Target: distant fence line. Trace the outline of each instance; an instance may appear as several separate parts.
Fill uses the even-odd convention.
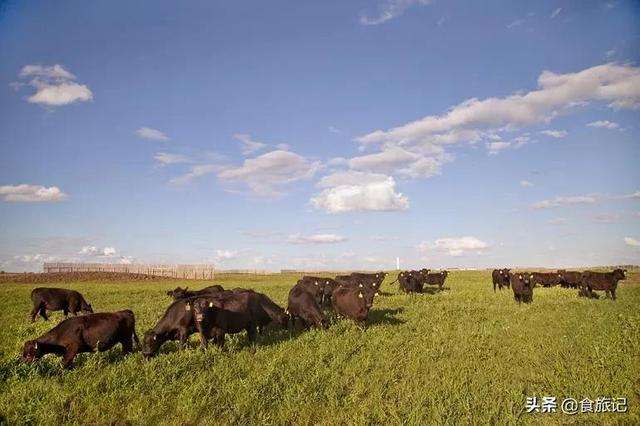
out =
[[[213,279],[216,271],[214,265],[200,264],[176,264],[172,265],[166,264],[118,264],[96,263],[44,263],[43,270],[46,273],[85,272],[101,272],[124,273],[142,274],[175,278],[194,279]]]

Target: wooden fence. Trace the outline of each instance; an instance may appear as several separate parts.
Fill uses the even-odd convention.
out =
[[[215,268],[213,265],[201,264],[178,264],[174,265],[160,264],[118,264],[96,263],[44,263],[43,270],[46,273],[75,272],[101,272],[124,273],[144,274],[148,275],[187,279],[213,279],[215,274]]]

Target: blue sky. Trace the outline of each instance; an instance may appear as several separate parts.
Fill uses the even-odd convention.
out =
[[[403,267],[573,266],[640,263],[640,4],[630,1],[465,2],[461,1],[380,0],[372,1],[192,1],[184,5],[166,1],[110,2],[0,2],[0,270],[39,270],[43,261],[214,263],[221,268],[381,269],[394,267],[398,256]]]

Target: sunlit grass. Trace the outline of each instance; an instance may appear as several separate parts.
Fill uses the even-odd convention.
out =
[[[283,330],[259,337],[254,354],[243,335],[228,337],[225,351],[211,346],[204,352],[196,348],[198,336],[191,336],[192,349],[178,353],[176,344],[166,344],[158,357],[146,362],[139,352],[123,358],[118,347],[106,353],[79,355],[72,371],[62,371],[59,358],[51,355],[32,365],[21,364],[18,359],[24,341],[38,336],[62,319],[61,313],[53,313],[51,322],[28,323],[30,284],[4,284],[0,286],[0,352],[0,414],[11,423],[104,423],[129,421],[135,423],[276,423],[299,424],[328,423],[517,423],[558,423],[577,422],[638,424],[640,420],[640,286],[635,276],[620,285],[618,301],[578,299],[576,290],[535,288],[533,305],[516,305],[510,290],[493,293],[490,272],[453,272],[446,281],[447,290],[436,294],[400,295],[396,286],[383,286],[384,295],[376,298],[366,331],[346,320],[337,321],[326,331],[313,330],[292,335]],[[136,314],[138,334],[153,326],[170,302],[165,292],[183,281],[165,282],[101,282],[55,284],[81,291],[98,312],[131,308]],[[596,397],[603,396],[628,397],[628,414],[595,414],[571,416],[560,414],[523,414],[525,396]],[[249,287],[264,292],[284,307],[289,289],[297,281],[294,275],[251,276],[229,275],[215,280],[226,287]],[[202,282],[188,284],[196,289],[207,285]]]

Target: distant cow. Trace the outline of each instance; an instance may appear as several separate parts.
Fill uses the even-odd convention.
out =
[[[492,277],[494,293],[496,290],[496,286],[500,291],[504,287],[509,287],[510,283],[510,269],[506,268],[501,269],[494,269],[492,272]]]
[[[429,271],[428,269],[424,269],[419,271],[413,270],[400,272],[397,279],[400,289],[406,293],[421,293],[427,278]]]
[[[550,287],[560,285],[561,281],[557,273],[548,273],[534,272],[530,274],[534,275],[533,276],[532,281],[534,286],[539,285],[543,287]]]
[[[560,286],[566,288],[580,288],[582,281],[582,272],[574,271],[567,271],[562,269],[557,271],[558,277],[560,281]]]
[[[65,368],[69,368],[78,353],[100,351],[106,351],[121,342],[123,353],[127,354],[133,352],[133,342],[139,345],[139,341],[135,331],[135,316],[129,309],[112,313],[98,313],[66,319],[48,332],[36,339],[27,341],[24,345],[22,357],[22,361],[30,363],[49,353],[52,353],[63,356],[62,363]]]
[[[379,272],[377,273],[352,273],[349,275],[340,275],[335,277],[335,279],[339,284],[352,286],[355,285],[359,286],[361,284],[368,287],[377,292],[380,288],[382,283],[386,277],[386,272]]]
[[[626,279],[626,270],[617,268],[612,272],[604,272],[606,273],[587,271],[583,272],[582,277],[582,288],[586,287],[591,294],[595,290],[604,290],[606,294],[616,301],[616,294],[615,294],[618,283],[618,281]]]
[[[532,273],[526,272],[521,272],[519,273],[511,273],[510,278],[510,284],[514,294],[514,299],[519,304],[522,302],[527,303],[531,303],[533,300],[533,289],[534,285],[532,281],[534,277]]]
[[[175,301],[169,306],[162,317],[155,326],[155,327],[144,334],[142,353],[147,358],[154,356],[165,342],[175,340],[179,340],[181,349],[186,345],[188,337],[196,331],[196,327],[192,308],[191,304],[195,298],[188,298]]]
[[[66,319],[69,313],[76,315],[78,312],[87,313],[93,313],[92,307],[78,291],[58,288],[35,288],[31,293],[31,299],[33,303],[33,308],[31,312],[31,322],[34,322],[38,312],[44,320],[49,320],[45,311],[57,311],[62,310]]]
[[[297,283],[297,285],[305,289],[310,293],[314,295],[319,306],[330,306],[331,300],[331,295],[334,289],[339,285],[337,281],[331,278],[318,277],[312,276],[303,276]]]
[[[288,298],[288,305],[287,310],[290,316],[290,323],[291,327],[295,326],[296,319],[300,319],[303,323],[304,327],[314,326],[318,328],[328,328],[328,322],[325,316],[322,312],[315,297],[310,293],[306,291],[303,287],[296,285],[290,290]]]
[[[220,294],[200,296],[194,299],[192,304],[196,325],[201,337],[201,347],[205,348],[210,340],[221,348],[224,344],[226,334],[235,334],[246,330],[248,339],[251,343],[255,340],[258,316],[262,313],[258,300],[257,293],[249,291],[243,292],[227,292]]]
[[[426,284],[433,285],[437,285],[441,291],[443,289],[444,283],[448,275],[448,271],[444,270],[438,273],[428,273],[427,275]]]
[[[332,298],[332,303],[335,313],[351,319],[362,326],[365,326],[368,314],[373,304],[373,300],[375,295],[375,291],[367,287],[362,288],[350,286],[341,286],[334,290]]]
[[[173,290],[167,292],[167,295],[171,297],[176,300],[203,295],[224,291],[223,287],[219,285],[213,285],[204,288],[200,290],[190,291],[187,286],[183,289],[179,287]]]

